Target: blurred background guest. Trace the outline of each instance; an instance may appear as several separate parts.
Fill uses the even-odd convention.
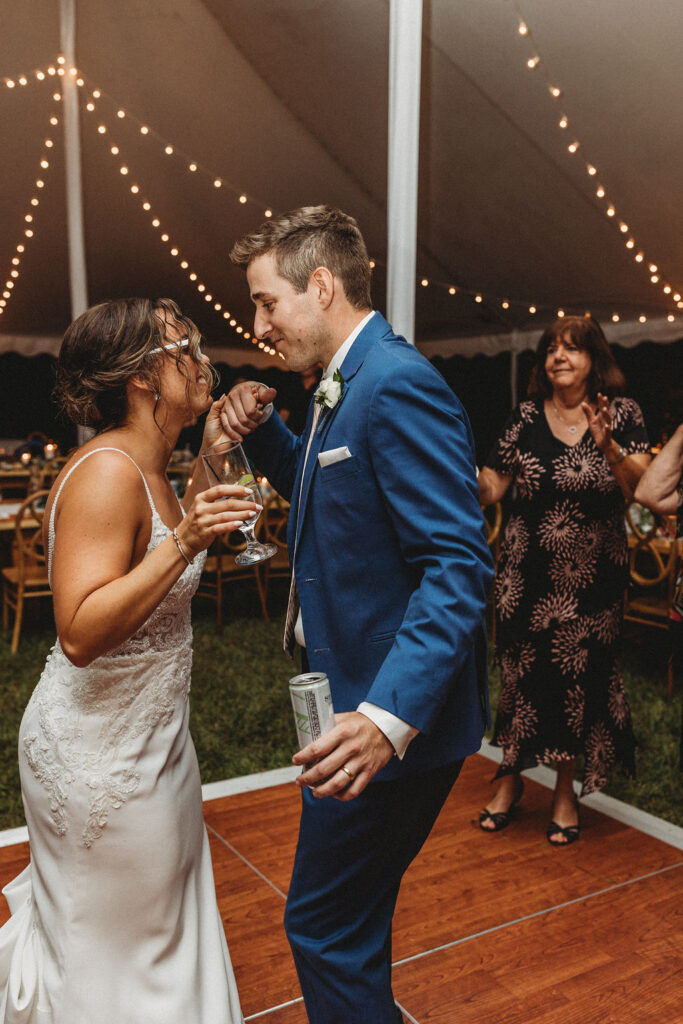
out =
[[[681,422],[671,438],[648,468],[638,484],[635,494],[636,501],[660,515],[676,515],[676,537],[683,537],[683,424]],[[670,632],[673,650],[674,670],[680,671],[683,653],[683,561],[679,561],[678,571],[674,587],[673,599],[670,611]],[[680,749],[680,767],[683,772],[683,723],[682,719]]]
[[[504,748],[497,791],[479,817],[482,830],[497,831],[506,826],[524,788],[520,773],[540,763],[556,763],[557,778],[547,839],[554,845],[567,845],[579,838],[578,808],[573,789],[575,757],[585,755],[582,796],[602,788],[615,762],[633,777],[635,744],[629,707],[623,692],[619,662],[623,594],[628,575],[624,508],[651,458],[642,414],[636,402],[621,396],[625,383],[598,323],[590,317],[566,317],[553,322],[540,338],[528,398],[513,411],[478,478],[481,505],[500,501],[513,484],[514,489],[499,562],[496,584],[497,654],[501,669],[501,689],[493,744]]]

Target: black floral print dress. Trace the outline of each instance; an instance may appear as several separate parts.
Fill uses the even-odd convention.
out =
[[[498,659],[501,667],[501,689],[493,743],[504,750],[498,776],[585,754],[583,795],[602,789],[612,766],[619,762],[628,776],[635,775],[635,745],[630,712],[622,687],[619,653],[628,565],[623,496],[613,474],[588,429],[576,445],[568,446],[552,434],[541,400],[523,402],[511,415],[486,465],[512,478],[513,500],[504,533],[495,585]],[[630,453],[650,452],[641,410],[633,400],[618,397],[611,405],[613,439]]]

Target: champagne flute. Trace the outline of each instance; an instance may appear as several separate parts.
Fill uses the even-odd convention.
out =
[[[258,485],[240,442],[223,442],[204,451],[202,455],[209,479],[222,484],[235,484],[248,488],[252,493],[252,499],[260,506],[263,502]],[[237,565],[249,565],[272,557],[278,550],[276,545],[271,543],[263,544],[256,540],[253,532],[261,512],[257,511],[240,528],[247,542],[247,547],[234,558]]]

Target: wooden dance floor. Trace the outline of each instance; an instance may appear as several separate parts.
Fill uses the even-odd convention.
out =
[[[545,840],[551,793],[528,779],[519,814],[505,832],[485,836],[477,826],[477,813],[491,793],[492,762],[479,755],[470,758],[426,846],[405,877],[394,922],[394,990],[407,1022],[425,1024],[682,1024],[683,1012],[683,851],[583,806],[581,841],[564,850],[552,849]],[[264,1024],[306,1024],[307,1019],[281,921],[297,833],[299,790],[289,783],[205,802],[205,816],[212,847],[218,896],[246,1019]],[[0,849],[0,881],[3,886],[27,862],[28,846],[24,843]],[[3,899],[0,920],[8,915]]]

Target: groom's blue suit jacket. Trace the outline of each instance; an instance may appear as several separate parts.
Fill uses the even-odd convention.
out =
[[[376,778],[387,779],[457,760],[479,749],[488,714],[485,606],[493,569],[478,499],[471,428],[461,403],[427,360],[375,313],[353,344],[342,365],[344,390],[336,407],[323,411],[310,448],[303,481],[301,475],[312,419],[313,405],[301,438],[291,433],[276,412],[244,442],[249,455],[281,494],[291,501],[288,542],[301,604],[309,665],[329,676],[335,712],[355,710],[363,700],[381,706],[420,730],[401,762],[394,757]],[[352,457],[321,467],[319,452],[347,446]]]

